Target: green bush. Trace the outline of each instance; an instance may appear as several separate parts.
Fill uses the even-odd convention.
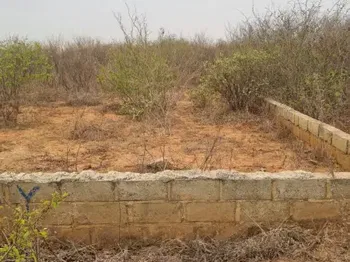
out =
[[[334,124],[345,131],[350,132],[350,87],[349,83],[350,61],[350,27],[348,1],[341,0],[336,2],[331,9],[326,10],[323,1],[291,1],[289,6],[285,9],[271,9],[262,15],[258,14],[252,19],[246,20],[238,30],[231,30],[231,43],[241,48],[253,47],[258,50],[276,53],[277,55],[270,66],[273,73],[268,78],[272,88],[271,97],[319,120]]]
[[[273,57],[266,52],[253,50],[249,50],[242,52],[237,52],[228,57],[221,57],[217,59],[212,63],[208,65],[202,78],[198,94],[192,96],[198,105],[205,105],[207,100],[211,100],[213,94],[219,94],[227,104],[231,110],[253,110],[259,103],[261,98],[269,94],[269,64]]]
[[[13,211],[13,217],[0,218],[0,226],[2,229],[2,236],[4,239],[5,243],[1,243],[0,252],[0,261],[14,261],[18,262],[35,261],[39,261],[40,253],[40,248],[48,237],[48,230],[40,226],[41,219],[53,209],[54,209],[69,195],[65,193],[64,194],[54,193],[51,200],[45,201],[35,209],[31,211],[29,211],[20,206],[16,207]],[[7,208],[11,208],[9,204]]]
[[[174,85],[174,76],[171,69],[164,58],[158,53],[156,48],[148,45],[138,45],[131,44],[122,46],[112,53],[112,57],[109,65],[103,68],[99,77],[101,83],[104,88],[117,94],[122,101],[122,110],[125,114],[129,114],[138,119],[145,115],[154,114],[158,114],[162,116],[166,115],[170,105],[171,95],[171,90]]]
[[[17,116],[19,112],[21,90],[23,89],[24,85],[33,80],[40,80],[47,79],[50,75],[51,66],[48,61],[48,58],[43,51],[41,45],[38,43],[33,43],[22,40],[15,39],[11,39],[0,43],[0,113],[5,125],[14,124],[17,122]]]

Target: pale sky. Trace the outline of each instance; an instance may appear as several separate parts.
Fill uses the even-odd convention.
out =
[[[138,12],[146,15],[150,29],[154,37],[162,26],[168,32],[189,37],[197,33],[203,32],[210,37],[216,39],[225,37],[225,28],[228,23],[235,25],[244,19],[243,13],[250,18],[253,4],[257,12],[262,13],[269,7],[273,5],[279,7],[287,5],[291,0],[182,0],[59,0],[0,0],[0,38],[16,35],[33,40],[45,40],[52,37],[61,35],[66,41],[78,36],[87,36],[107,41],[114,39],[121,39],[122,35],[117,23],[113,16],[113,12],[119,12],[125,16],[126,11],[125,2],[132,7],[136,7]],[[325,7],[330,7],[335,0],[323,0]]]

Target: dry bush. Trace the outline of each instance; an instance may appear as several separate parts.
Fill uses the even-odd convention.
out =
[[[63,91],[65,95],[63,96],[68,100],[71,105],[75,105],[96,104],[96,96],[100,91],[100,87],[97,80],[97,77],[100,66],[107,64],[109,46],[101,43],[97,40],[86,38],[76,38],[71,42],[64,42],[59,39],[49,41],[46,48],[52,60],[54,67],[55,76],[53,84],[55,88]]]
[[[140,119],[146,116],[151,116],[156,119],[161,119],[165,124],[169,109],[173,105],[174,75],[166,60],[162,55],[159,50],[152,45],[149,40],[149,32],[147,26],[147,22],[145,17],[136,13],[132,13],[127,5],[131,26],[129,30],[125,25],[120,14],[115,16],[124,35],[126,43],[117,45],[110,53],[110,62],[101,71],[99,78],[100,82],[105,90],[115,93],[122,101],[122,112],[131,116],[136,119]]]
[[[73,121],[69,121],[69,126],[66,131],[67,133],[67,138],[73,140],[80,140],[95,141],[102,140],[113,137],[115,134],[115,127],[107,125],[102,117],[97,122],[95,118],[91,120],[86,119],[85,114],[85,110],[83,110],[75,114]]]
[[[236,31],[230,30],[231,42],[239,48],[249,47],[276,55],[276,58],[270,66],[273,72],[268,79],[271,88],[274,92],[273,97],[313,117],[334,124],[335,120],[343,117],[343,115],[350,106],[350,95],[349,82],[350,62],[349,58],[350,46],[349,13],[345,1],[338,1],[331,10],[322,11],[322,1],[293,1],[289,9],[270,10],[264,15],[255,14],[253,20],[248,20]]]
[[[245,262],[254,262],[281,261],[305,262],[324,261],[347,261],[350,259],[349,246],[349,228],[345,225],[330,225],[326,224],[320,228],[307,229],[296,225],[275,227],[248,237],[235,238],[228,240],[217,240],[208,238],[189,241],[183,241],[176,239],[159,242],[155,241],[151,242],[141,242],[133,241],[118,245],[115,250],[98,250],[91,246],[80,247],[75,244],[62,242],[53,244],[54,249],[46,249],[42,256],[43,261],[82,261],[86,262],[93,261],[113,261],[134,262],[138,261],[151,262],[161,261],[180,262],[205,261],[210,262],[226,261]]]
[[[160,34],[158,40],[152,44],[160,51],[162,56],[167,60],[169,65],[176,76],[177,86],[182,86],[187,87],[190,85],[197,85],[206,62],[214,60],[217,50],[209,38],[202,34],[198,34],[192,39],[187,39],[169,34]]]

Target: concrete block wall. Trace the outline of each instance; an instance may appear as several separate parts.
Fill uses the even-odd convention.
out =
[[[294,136],[310,145],[313,149],[321,149],[329,155],[333,157],[344,170],[350,171],[350,134],[344,132],[332,126],[312,118],[293,109],[285,105],[270,99],[265,99],[269,113],[275,116],[283,126],[287,127],[292,132]]]
[[[140,239],[151,238],[194,238],[198,236],[227,237],[243,232],[256,223],[271,223],[285,221],[314,221],[328,219],[340,219],[350,217],[350,173],[337,173],[333,175],[309,173],[303,171],[275,173],[242,173],[223,171],[202,172],[195,171],[166,171],[155,174],[140,174],[112,172],[103,174],[87,171],[81,173],[27,174],[18,174],[6,173],[0,174],[0,199],[2,204],[24,205],[27,201],[31,210],[43,200],[50,199],[51,194],[56,191],[69,193],[69,197],[56,209],[43,218],[42,224],[50,229],[51,233],[60,238],[90,244],[110,245],[125,239],[134,238]],[[34,187],[36,191],[29,200],[19,193],[21,189],[27,195]],[[0,209],[0,216],[5,216],[4,209]]]

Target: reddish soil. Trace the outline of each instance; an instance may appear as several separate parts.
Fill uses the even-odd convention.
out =
[[[127,116],[118,115],[113,112],[102,110],[107,106],[72,107],[56,104],[48,106],[28,107],[23,108],[20,118],[21,125],[15,129],[0,129],[0,171],[79,171],[87,169],[102,171],[114,170],[119,171],[140,171],[145,164],[164,157],[171,163],[173,169],[191,169],[195,168],[212,169],[233,169],[241,171],[271,171],[292,170],[325,171],[329,170],[328,165],[317,160],[312,152],[293,139],[287,138],[281,139],[281,133],[278,133],[269,121],[260,117],[248,115],[243,117],[233,116],[232,120],[219,125],[204,121],[201,116],[193,112],[191,102],[185,100],[179,102],[170,117],[171,126],[167,133],[155,122],[138,122],[131,119]]]

